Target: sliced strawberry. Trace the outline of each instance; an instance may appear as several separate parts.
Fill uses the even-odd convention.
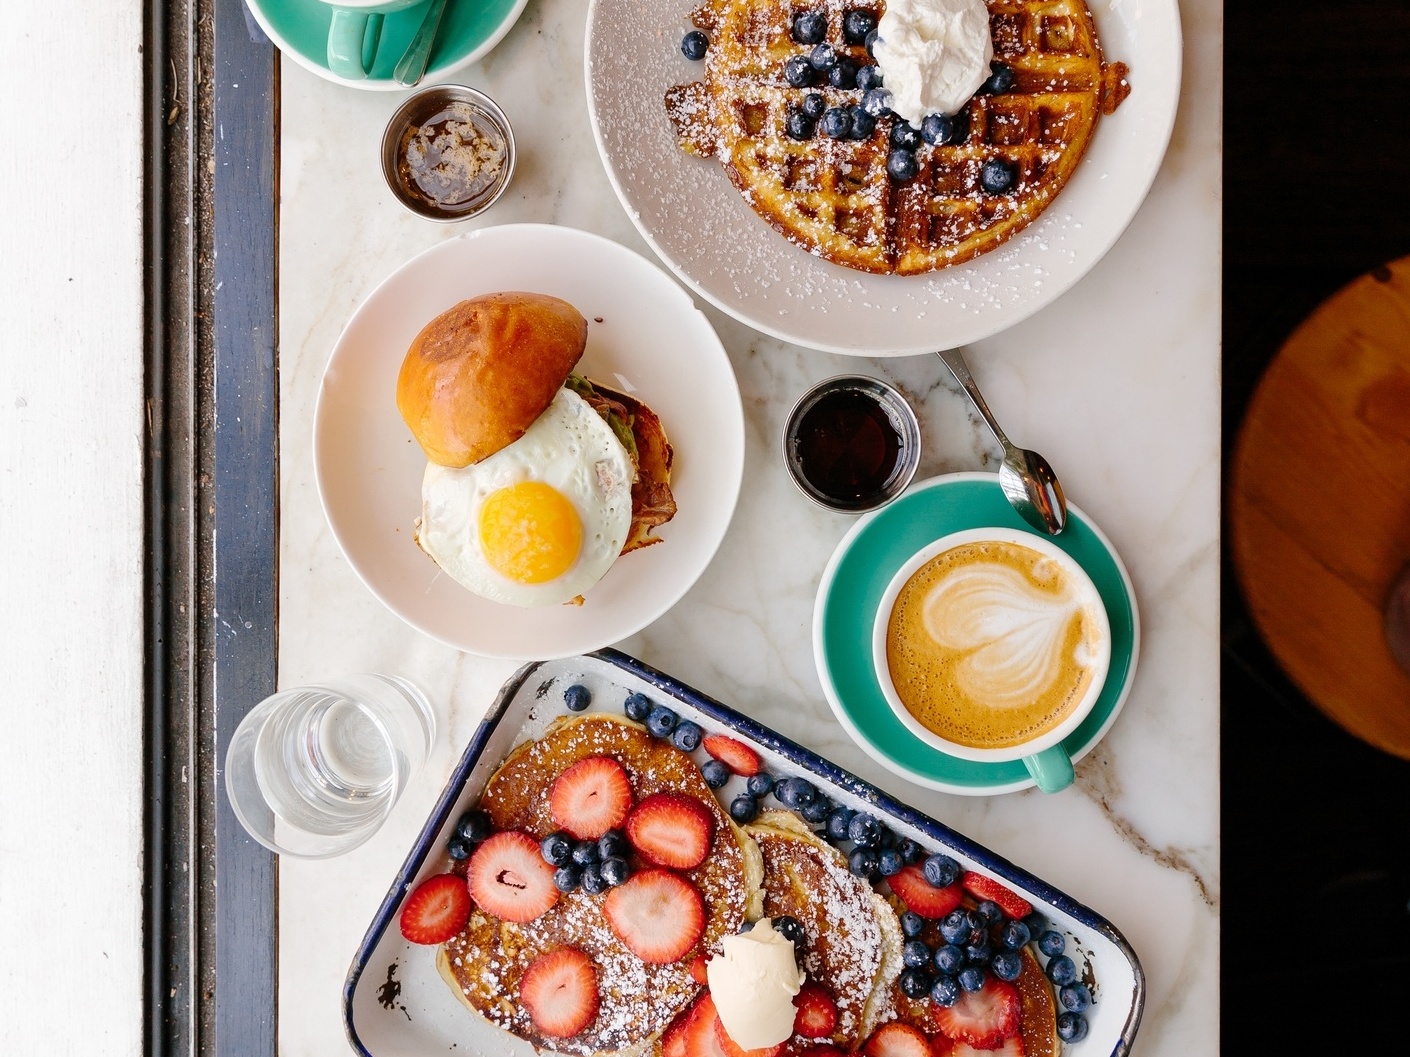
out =
[[[1034,912],[1031,904],[1003,885],[988,876],[973,872],[964,872],[959,883],[977,899],[994,901],[1010,918],[1021,919]]]
[[[933,1016],[937,1029],[947,1037],[958,1042],[966,1042],[978,1049],[989,1050],[998,1047],[1006,1038],[1018,1034],[1020,1025],[1021,1001],[1017,988],[1012,984],[990,977],[979,992],[961,991],[959,999],[951,1007],[933,1006]]]
[[[812,1039],[829,1037],[836,1030],[838,1015],[836,1003],[827,989],[812,980],[804,983],[798,994],[792,999],[797,1011],[794,1024],[794,1032],[801,1037]]]
[[[727,1057],[718,1038],[715,1026],[718,1022],[717,1012],[709,994],[705,994],[697,1002],[687,1016],[683,1032],[685,1053],[686,1057]]]
[[[590,958],[583,951],[563,946],[540,955],[525,971],[520,984],[520,999],[538,1031],[550,1037],[569,1038],[575,1036],[593,1022],[598,1012],[599,1000],[596,970]]]
[[[661,1057],[687,1057],[686,1038],[686,1032],[694,1007],[683,1012],[673,1020],[661,1037]]]
[[[735,774],[746,777],[754,776],[762,770],[762,761],[759,755],[749,746],[731,737],[720,734],[713,734],[703,738],[702,745],[707,753],[724,764]]]
[[[714,828],[714,818],[705,806],[693,797],[673,791],[662,791],[646,797],[630,812],[624,829],[628,840],[639,853],[652,864],[674,869],[691,869],[703,862],[709,850]]]
[[[981,1049],[964,1042],[951,1040],[942,1035],[937,1035],[932,1041],[932,1057],[1026,1057],[1022,1036],[1016,1035],[1005,1038],[996,1049]]]
[[[595,840],[622,823],[631,808],[632,790],[626,771],[619,762],[608,757],[592,756],[578,761],[565,770],[555,781],[550,794],[550,812],[556,824],[579,840]]]
[[[780,1043],[773,1046],[745,1050],[731,1039],[715,1011],[714,1017],[713,1030],[720,1049],[725,1057],[777,1057],[784,1048],[784,1043]]]
[[[931,1057],[930,1042],[922,1032],[910,1025],[892,1021],[876,1029],[863,1047],[863,1052],[869,1057]]]
[[[537,918],[557,902],[560,893],[553,882],[554,868],[543,859],[538,843],[529,834],[506,829],[492,835],[475,850],[468,863],[466,881],[470,896],[487,913],[502,920],[523,923]]]
[[[703,956],[698,956],[689,963],[689,972],[692,978],[697,982],[703,985],[708,985],[707,966],[707,959]]]
[[[403,936],[411,942],[421,944],[437,944],[445,942],[460,932],[466,925],[472,904],[464,878],[456,874],[449,873],[429,877],[418,886],[404,902],[400,916],[400,928]]]
[[[958,883],[942,888],[936,888],[927,881],[919,865],[908,865],[888,878],[891,889],[903,902],[909,910],[924,918],[936,919],[943,917],[960,905],[963,895],[961,887]]]
[[[680,960],[697,942],[705,926],[705,909],[700,893],[688,880],[666,870],[646,869],[633,875],[623,884],[610,890],[602,904],[602,911],[613,931],[629,949],[646,963],[665,964]]]

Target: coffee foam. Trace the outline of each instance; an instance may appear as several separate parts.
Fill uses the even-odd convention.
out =
[[[1058,561],[1034,549],[1005,541],[964,543],[933,557],[909,578],[897,596],[887,628],[887,659],[892,681],[903,704],[918,722],[945,740],[979,749],[1008,748],[1033,740],[1061,724],[1086,696],[1102,646],[1101,599],[1089,582],[1075,577]]]

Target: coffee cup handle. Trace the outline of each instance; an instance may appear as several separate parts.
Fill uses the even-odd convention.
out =
[[[332,13],[327,46],[327,60],[330,71],[340,77],[350,80],[361,80],[367,77],[376,54],[384,17],[381,13],[369,14],[334,6]]]
[[[1055,793],[1071,785],[1076,777],[1071,759],[1062,745],[1057,744],[1036,754],[1024,757],[1022,761],[1039,789],[1046,793]]]

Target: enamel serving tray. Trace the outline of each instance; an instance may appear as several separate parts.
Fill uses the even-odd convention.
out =
[[[1144,974],[1133,950],[1117,929],[1096,912],[953,830],[924,815],[753,720],[620,652],[605,649],[592,654],[527,664],[505,684],[470,743],[372,921],[352,961],[343,989],[343,1022],[354,1051],[367,1057],[427,1057],[440,1054],[530,1057],[533,1047],[468,1012],[436,972],[434,948],[412,945],[402,938],[397,923],[403,899],[424,877],[445,871],[449,861],[443,850],[461,813],[475,805],[489,778],[514,746],[540,735],[553,720],[566,713],[563,690],[579,682],[592,692],[591,710],[620,714],[625,697],[638,691],[701,725],[707,733],[726,732],[755,747],[774,776],[806,775],[828,798],[854,809],[872,812],[898,834],[915,840],[929,852],[944,851],[966,868],[990,874],[1021,894],[1067,937],[1067,953],[1078,965],[1079,977],[1093,981],[1094,1003],[1086,1014],[1090,1029],[1086,1039],[1063,1048],[1066,1057],[1126,1057],[1141,1019],[1145,993]],[[742,790],[742,779],[735,777],[718,793],[725,804]]]

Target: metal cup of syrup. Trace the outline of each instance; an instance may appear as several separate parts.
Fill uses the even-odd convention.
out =
[[[920,430],[914,410],[895,388],[873,377],[850,375],[826,379],[807,391],[792,408],[783,431],[783,459],[797,487],[807,498],[833,511],[860,513],[881,507],[902,493],[915,475],[920,455]]]

